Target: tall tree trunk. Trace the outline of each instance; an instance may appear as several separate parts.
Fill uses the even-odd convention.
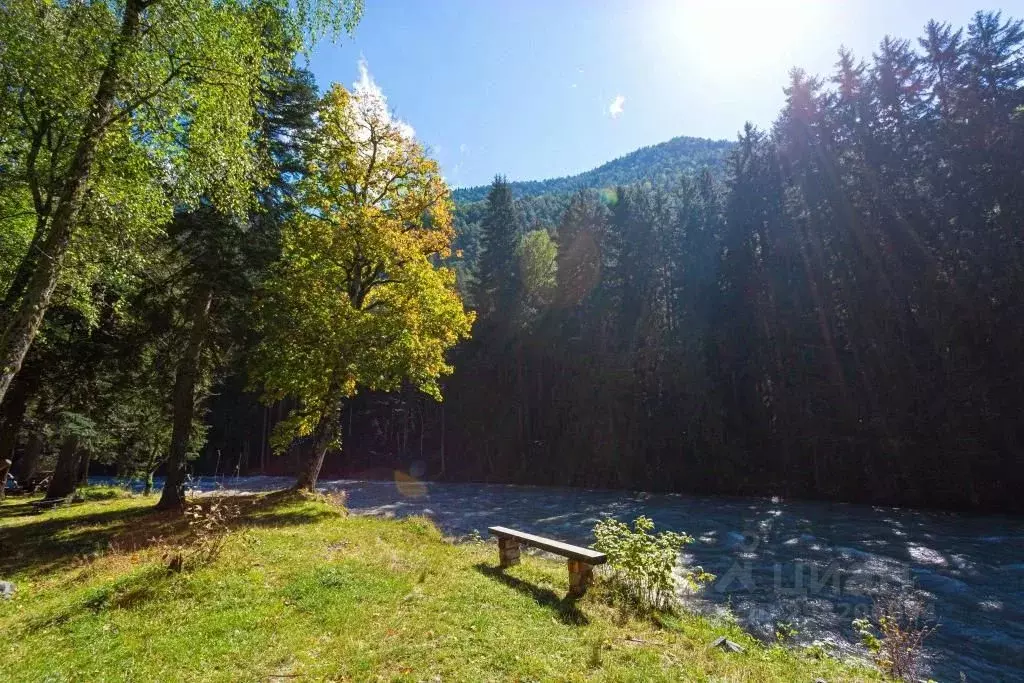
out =
[[[315,491],[317,480],[327,451],[338,435],[338,429],[341,416],[341,402],[339,399],[321,418],[317,425],[305,459],[301,466],[295,487],[296,490],[311,492]]]
[[[79,470],[79,441],[77,437],[69,436],[63,442],[59,451],[58,458],[55,470],[46,493],[48,499],[69,497],[74,493],[77,487]]]
[[[269,406],[263,406],[262,411],[262,423],[260,449],[260,474],[266,474],[267,436],[269,431],[268,422],[268,418]],[[221,453],[218,450],[218,462]]]
[[[17,445],[17,437],[22,431],[22,427],[25,423],[25,413],[29,406],[29,400],[36,391],[39,385],[39,373],[34,373],[19,378],[3,403],[3,410],[0,416],[0,502],[7,496],[7,475],[11,469],[11,465],[14,461],[14,450]]]
[[[86,486],[88,483],[88,476],[91,457],[91,451],[86,449],[82,454],[79,460],[76,478],[78,486]]]
[[[15,462],[12,468],[12,473],[15,479],[23,484],[34,478],[37,472],[45,443],[41,434],[33,430],[30,433],[23,456]]]
[[[61,272],[63,259],[69,245],[83,201],[88,180],[101,138],[115,116],[122,64],[127,50],[140,33],[140,18],[145,5],[139,0],[127,0],[119,36],[112,49],[100,78],[88,118],[65,177],[50,230],[41,247],[41,257],[37,259],[18,307],[5,321],[5,328],[0,339],[0,402],[4,399],[12,381],[18,372],[41,324]]]
[[[38,385],[38,373],[32,373],[32,377],[22,376],[12,389],[3,403],[0,418],[0,500],[4,500],[7,477],[12,465],[18,437],[22,428],[28,403]]]
[[[157,505],[159,509],[181,508],[184,503],[184,487],[187,451],[195,410],[195,387],[198,377],[202,349],[208,333],[210,309],[213,297],[213,287],[203,284],[195,293],[190,314],[191,329],[187,345],[177,367],[173,398],[173,416],[172,435],[167,466],[167,475],[161,498]]]
[[[10,458],[5,460],[0,460],[0,502],[4,501],[6,494],[6,487],[8,474],[11,464]]]
[[[445,413],[445,403],[441,402],[441,444],[440,449],[441,467],[440,478],[444,478],[446,474],[445,443],[446,434]]]
[[[19,263],[12,277],[5,293],[3,301],[0,305],[0,329],[5,329],[16,306],[23,294],[34,269],[42,243],[46,236],[47,221],[45,216],[37,215],[36,227],[26,253]]]

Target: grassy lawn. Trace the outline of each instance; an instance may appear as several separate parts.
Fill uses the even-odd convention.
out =
[[[352,516],[326,501],[272,494],[246,500],[220,555],[213,563],[180,573],[168,571],[164,554],[185,534],[182,518],[150,510],[155,498],[119,496],[35,515],[27,514],[25,499],[10,500],[0,508],[0,577],[17,583],[16,598],[0,604],[0,681],[134,681],[457,680],[815,681],[878,680],[878,674],[804,652],[760,645],[736,627],[688,614],[656,623],[625,617],[603,602],[599,588],[574,605],[563,600],[568,581],[564,563],[531,557],[506,572],[499,572],[494,544],[446,542],[428,519],[411,518],[400,521]],[[734,655],[707,647],[720,634],[748,648]]]

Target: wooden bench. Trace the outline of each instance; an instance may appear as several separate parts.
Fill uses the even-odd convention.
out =
[[[580,597],[585,593],[592,580],[593,566],[606,563],[607,558],[606,554],[587,548],[573,545],[500,526],[488,527],[490,534],[497,537],[499,548],[499,561],[502,569],[519,563],[521,545],[526,545],[568,558],[569,584],[569,596]]]

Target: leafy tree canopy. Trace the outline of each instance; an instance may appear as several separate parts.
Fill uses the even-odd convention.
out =
[[[324,97],[319,112],[319,126],[307,148],[308,169],[297,193],[305,210],[285,224],[283,254],[267,286],[261,306],[263,342],[257,353],[254,374],[270,401],[293,395],[302,403],[278,429],[278,444],[284,446],[297,436],[308,435],[345,398],[361,389],[395,390],[406,380],[440,400],[439,376],[452,372],[444,352],[468,334],[474,316],[466,312],[455,289],[455,272],[436,265],[435,258],[447,256],[452,235],[449,193],[435,161],[428,157],[403,124],[391,118],[382,100],[370,91],[351,92],[336,84]]]
[[[263,172],[254,145],[255,113],[264,91],[261,81],[271,65],[290,64],[296,51],[319,36],[352,27],[361,14],[361,0],[227,0],[131,0],[92,3],[45,0],[13,0],[0,8],[0,111],[0,209],[16,218],[18,240],[3,256],[19,260],[0,268],[7,276],[0,343],[0,399],[5,393],[37,334],[56,287],[61,280],[89,280],[91,268],[64,268],[68,252],[77,253],[80,266],[92,263],[95,249],[110,249],[112,242],[128,256],[140,252],[139,242],[170,217],[172,208],[209,202],[228,213],[242,214],[253,202],[252,180]],[[26,241],[25,214],[34,217],[34,231]]]

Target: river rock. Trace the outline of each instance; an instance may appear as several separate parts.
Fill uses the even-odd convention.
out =
[[[12,582],[6,581],[0,581],[0,596],[4,599],[12,599],[14,595],[15,590],[15,586]]]

